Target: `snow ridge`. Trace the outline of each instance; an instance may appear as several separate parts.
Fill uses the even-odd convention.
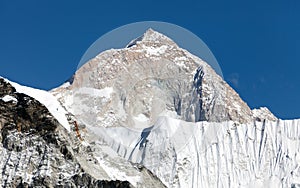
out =
[[[42,104],[44,104],[49,111],[58,121],[63,127],[69,131],[70,131],[70,125],[65,115],[67,114],[67,113],[58,101],[55,96],[54,96],[50,93],[46,91],[29,87],[23,86],[11,81],[4,79],[8,82],[15,88],[17,92],[22,93],[23,93],[36,99],[37,100]]]

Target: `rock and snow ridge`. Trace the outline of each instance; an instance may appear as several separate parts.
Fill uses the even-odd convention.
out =
[[[93,139],[92,133],[89,133],[90,138],[86,137],[84,141],[81,141],[73,130],[68,130],[57,120],[62,116],[54,116],[58,113],[50,113],[51,107],[59,108],[58,101],[53,97],[51,93],[22,86],[4,79],[0,78],[0,153],[0,168],[2,172],[0,176],[0,186],[5,187],[108,187],[164,187],[160,180],[154,176],[151,172],[140,165],[139,167],[118,156],[116,152],[111,149],[105,141],[100,142]],[[39,100],[29,96],[39,94]],[[39,102],[44,101],[45,105]]]
[[[17,92],[26,94],[34,98],[40,102],[40,103],[44,104],[51,114],[57,119],[59,123],[69,131],[70,131],[70,126],[66,117],[67,112],[64,109],[60,104],[56,98],[50,93],[46,91],[38,89],[36,89],[20,85],[17,83],[4,79],[8,82],[15,88]]]

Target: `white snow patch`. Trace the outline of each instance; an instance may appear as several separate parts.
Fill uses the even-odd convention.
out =
[[[119,169],[112,166],[110,166],[110,164],[106,162],[99,157],[95,157],[98,161],[101,166],[106,172],[111,179],[114,180],[128,181],[135,187],[137,187],[137,185],[140,181],[140,177],[138,176],[128,176],[124,171],[120,171]]]
[[[143,45],[143,50],[144,48],[147,54],[148,55],[159,56],[164,53],[165,53],[165,52],[168,48],[168,46],[167,45],[163,45],[159,47],[157,47],[147,46]]]
[[[66,82],[64,83],[60,86],[58,87],[65,88],[66,88],[70,86],[70,82]]]
[[[177,65],[184,68],[187,68],[185,64],[186,60],[187,62],[188,60],[186,57],[182,56],[180,57],[175,57],[174,61],[176,64]]]
[[[182,56],[180,57],[175,57],[174,61],[187,61],[188,59],[186,57]]]
[[[15,103],[19,102],[18,101],[16,98],[9,95],[5,95],[3,98],[0,98],[2,100],[5,102],[9,102],[12,101]]]
[[[139,114],[139,115],[134,117],[134,119],[141,122],[145,122],[149,121],[149,118],[147,117],[143,114]]]

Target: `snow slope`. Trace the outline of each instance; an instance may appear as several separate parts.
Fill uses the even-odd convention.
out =
[[[59,123],[69,131],[70,131],[70,125],[65,115],[67,113],[55,97],[50,93],[46,91],[29,87],[24,86],[20,85],[17,83],[4,79],[8,82],[15,88],[17,92],[22,93],[23,93],[34,98],[40,102],[40,103],[44,104],[51,114],[57,119]]]
[[[300,184],[300,120],[271,122],[255,122],[247,124],[239,124],[232,122],[213,123],[205,122],[192,123],[166,117],[160,117],[154,127],[139,133],[122,127],[116,128],[108,128],[104,129],[107,141],[113,149],[126,159],[135,163],[140,163],[150,170],[163,181],[163,183],[169,187],[261,187],[292,187]]]

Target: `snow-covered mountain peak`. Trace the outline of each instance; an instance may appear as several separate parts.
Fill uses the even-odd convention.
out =
[[[135,45],[139,45],[141,43],[147,46],[154,46],[159,45],[157,46],[163,45],[167,45],[171,46],[178,47],[176,43],[171,39],[165,35],[156,31],[151,28],[149,28],[143,35],[131,41],[126,47],[131,47]]]
[[[166,116],[190,122],[207,121],[219,122],[232,120],[240,123],[251,122],[255,119],[251,110],[248,106],[239,96],[206,62],[183,49],[177,46],[176,43],[166,36],[156,31],[149,29],[140,37],[133,41],[125,49],[114,49],[105,51],[101,53],[82,66],[75,74],[73,83],[68,87],[63,86],[54,90],[53,93],[59,93],[58,97],[68,110],[88,124],[106,126],[117,126],[121,125],[133,128],[144,128],[152,126],[157,120],[158,116]],[[266,116],[267,119],[271,116]]]

